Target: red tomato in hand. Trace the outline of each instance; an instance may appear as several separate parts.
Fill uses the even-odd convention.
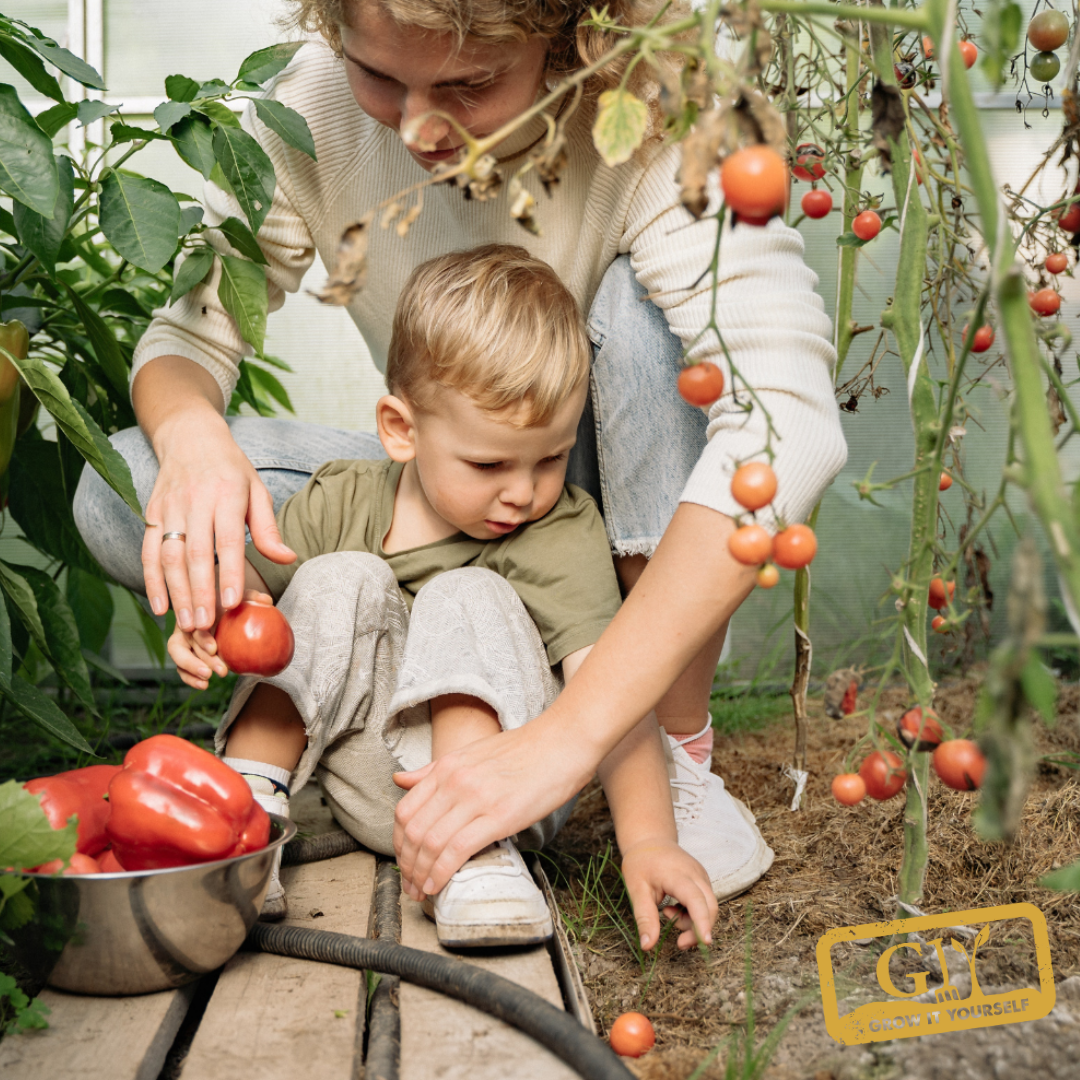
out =
[[[792,174],[797,178],[804,181],[814,181],[822,179],[826,172],[823,164],[824,150],[816,144],[804,143],[796,147],[795,155],[795,163],[792,167]]]
[[[764,225],[774,216],[783,212],[787,202],[788,190],[788,169],[783,159],[771,147],[762,144],[743,148],[728,156],[721,167],[720,180],[726,204],[739,216],[740,220],[753,225]]]
[[[863,800],[867,793],[867,787],[862,777],[856,773],[838,774],[832,781],[831,788],[834,798],[843,805],[848,806],[855,805]]]
[[[882,224],[880,216],[874,210],[865,210],[855,217],[852,223],[852,230],[859,239],[866,241],[872,240],[879,234]]]
[[[1065,232],[1072,234],[1080,231],[1080,203],[1073,203],[1062,212],[1058,218],[1058,226]]]
[[[796,570],[808,565],[815,557],[817,546],[816,536],[807,525],[797,524],[788,527],[776,535],[773,542],[774,561],[782,568]]]
[[[944,784],[952,788],[963,791],[975,790],[981,785],[986,766],[986,759],[975,743],[965,739],[956,739],[941,743],[934,752],[932,762],[935,771]]]
[[[678,389],[681,396],[691,405],[702,407],[708,407],[721,396],[724,384],[723,374],[715,364],[705,361],[684,368],[678,378]]]
[[[612,1049],[621,1056],[632,1057],[640,1057],[655,1045],[655,1031],[649,1019],[638,1012],[628,1012],[618,1017],[609,1031],[609,1041]]]
[[[1037,314],[1045,316],[1056,314],[1060,308],[1062,298],[1053,288],[1044,288],[1029,294],[1029,305]]]
[[[769,564],[760,568],[756,577],[757,585],[762,588],[766,589],[770,589],[779,583],[779,572],[775,565]]]
[[[1047,272],[1051,274],[1060,274],[1066,270],[1068,265],[1068,259],[1065,253],[1058,252],[1048,255],[1045,261],[1044,266]]]
[[[994,331],[992,327],[984,324],[978,328],[975,332],[970,351],[976,353],[981,353],[987,351],[991,346],[994,340]],[[966,324],[963,333],[963,338],[966,342],[968,336],[969,328]]]
[[[978,50],[973,42],[964,40],[959,43],[959,48],[966,68],[969,69],[976,63],[978,55]]]
[[[831,195],[828,191],[816,189],[810,191],[803,195],[801,202],[802,211],[808,218],[819,219],[826,217],[831,211],[833,207],[833,200]]]
[[[898,722],[897,731],[900,739],[909,749],[913,746],[920,751],[932,750],[940,744],[943,738],[943,730],[936,713],[931,709],[923,710],[921,706],[916,706],[904,713]]]
[[[946,584],[939,576],[931,580],[929,588],[928,605],[939,612],[951,603],[955,593],[956,584],[952,580]]]
[[[859,770],[859,775],[864,781],[867,793],[876,800],[883,801],[895,796],[904,786],[907,777],[901,757],[889,750],[882,752],[874,751],[864,760]]]
[[[771,466],[763,462],[752,462],[737,468],[732,480],[731,491],[736,501],[746,509],[754,511],[768,505],[774,497],[777,489],[777,478]]]
[[[740,527],[730,536],[728,544],[730,553],[737,561],[746,565],[759,565],[765,563],[772,553],[773,539],[763,527],[755,524]]]
[[[287,620],[276,607],[262,602],[244,600],[236,607],[223,614],[214,633],[220,657],[234,673],[268,676],[276,675],[286,668],[291,661],[294,650],[294,636]]]

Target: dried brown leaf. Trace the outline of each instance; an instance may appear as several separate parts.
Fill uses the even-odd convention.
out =
[[[710,110],[701,114],[689,135],[683,140],[680,173],[681,201],[695,218],[700,218],[706,211],[708,202],[707,185],[709,173],[717,164],[718,154],[725,130],[723,118],[719,110]]]
[[[899,141],[905,125],[905,113],[902,95],[897,87],[876,81],[872,90],[872,118],[871,123],[873,144],[880,152],[883,171],[888,172],[892,166],[892,146]]]
[[[348,226],[343,232],[336,252],[334,265],[329,278],[323,289],[312,294],[321,302],[339,306],[346,306],[363,286],[366,275],[366,258],[369,240],[369,231],[375,212],[370,212],[359,221]]]
[[[544,146],[532,152],[530,159],[546,191],[549,196],[553,187],[559,182],[562,173],[568,163],[568,157],[565,133],[560,127]]]
[[[1067,417],[1062,403],[1055,387],[1052,385],[1047,389],[1046,400],[1050,420],[1055,436],[1066,422]]]
[[[395,229],[397,234],[400,238],[404,238],[407,234],[411,226],[418,218],[423,208],[422,200],[418,200],[416,204],[407,211],[397,223]]]
[[[523,185],[519,176],[515,175],[511,180],[508,186],[508,197],[510,201],[510,214],[521,226],[534,235],[541,236],[541,231],[533,215],[536,205],[534,197]]]

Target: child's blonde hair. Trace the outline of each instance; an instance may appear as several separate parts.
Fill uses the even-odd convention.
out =
[[[549,265],[516,246],[492,244],[431,259],[414,269],[397,302],[385,376],[390,391],[422,409],[429,405],[433,383],[464,393],[486,411],[511,413],[507,420],[520,428],[547,423],[589,375],[591,348],[577,303]]]

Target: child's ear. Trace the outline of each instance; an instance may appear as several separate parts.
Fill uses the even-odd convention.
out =
[[[388,456],[396,462],[407,462],[415,456],[415,421],[412,409],[404,400],[394,395],[385,395],[376,404],[376,419],[379,438]]]

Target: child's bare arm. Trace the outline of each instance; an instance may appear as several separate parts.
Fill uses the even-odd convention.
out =
[[[623,862],[623,873],[641,935],[642,948],[651,949],[659,939],[660,923],[657,904],[668,894],[681,902],[689,914],[678,919],[680,948],[690,948],[699,941],[711,942],[711,928],[718,910],[708,876],[700,864],[679,847],[665,759],[655,716],[651,711],[602,761],[597,771],[610,806]],[[586,648],[563,659],[564,678],[569,681],[576,673],[590,650]]]

